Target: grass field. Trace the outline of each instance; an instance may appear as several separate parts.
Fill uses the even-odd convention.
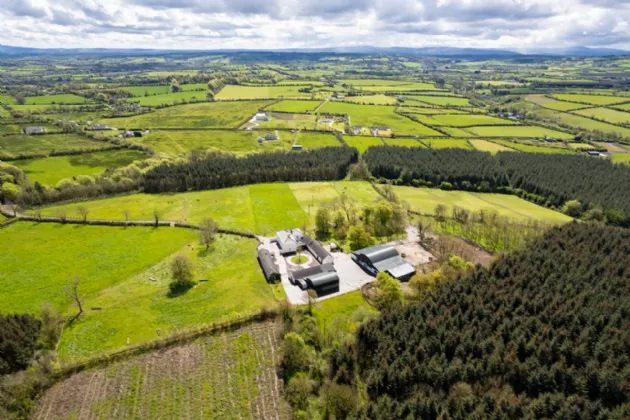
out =
[[[608,105],[615,104],[623,102],[628,102],[629,98],[609,96],[592,95],[574,94],[553,94],[552,96],[560,100],[572,102],[584,103],[596,105]]]
[[[264,109],[270,111],[293,113],[304,113],[308,111],[312,111],[316,109],[323,101],[301,100],[284,100],[268,107]]]
[[[391,146],[408,147],[419,147],[423,148],[427,146],[415,139],[403,138],[387,138],[382,140],[387,144]]]
[[[182,101],[193,102],[205,101],[207,100],[205,91],[183,91],[185,92],[169,93],[158,95],[154,95],[143,97],[138,97],[130,98],[129,101],[138,103],[142,106],[153,107],[163,105],[169,105],[184,102]]]
[[[467,130],[478,136],[487,137],[494,137],[541,138],[548,136],[560,139],[570,139],[575,137],[571,134],[536,126],[481,126],[479,127],[470,127]]]
[[[454,115],[437,115],[422,117],[430,121],[432,125],[460,127],[480,125],[512,125],[517,123],[513,122],[513,121],[486,115],[466,114],[458,114]]]
[[[539,105],[546,108],[554,110],[563,111],[569,111],[577,109],[583,108],[587,105],[582,104],[578,104],[569,102],[560,101],[547,97],[543,95],[529,95],[525,98],[531,102]]]
[[[509,151],[514,150],[503,145],[492,142],[485,140],[469,140],[470,144],[477,150],[489,152],[492,154],[495,154],[500,151]]]
[[[588,117],[596,118],[608,122],[617,124],[618,123],[624,124],[630,123],[630,112],[624,112],[606,108],[590,108],[588,109],[574,111],[573,113]]]
[[[352,84],[355,89],[360,89],[373,92],[385,92],[389,91],[396,92],[431,90],[438,90],[433,84],[427,83],[408,81],[401,81],[381,79],[349,79],[347,80],[340,80],[339,83]]]
[[[153,112],[131,117],[102,119],[98,122],[121,128],[208,128],[236,128],[260,109],[270,102],[264,101],[249,101],[247,102],[230,102],[204,103],[174,106],[157,110]]]
[[[388,105],[393,105],[397,103],[396,97],[391,96],[387,96],[383,94],[379,94],[375,95],[353,96],[344,98],[344,102],[363,104]]]
[[[104,368],[82,372],[58,383],[45,393],[34,411],[34,418],[52,418],[66,420],[87,417],[94,419],[179,418],[212,419],[250,419],[257,418],[285,420],[290,418],[290,408],[283,398],[283,382],[277,378],[276,368],[280,355],[278,328],[273,322],[250,325],[234,331],[200,338],[191,343],[113,363]]]
[[[61,151],[93,149],[107,146],[109,144],[86,139],[88,138],[75,134],[58,134],[34,136],[19,134],[0,137],[0,156],[16,156],[22,154],[47,154],[53,151]]]
[[[257,142],[258,137],[263,136],[268,132],[246,131],[210,130],[206,131],[196,130],[190,130],[170,131],[154,131],[139,138],[133,138],[135,142],[149,146],[157,153],[185,154],[195,150],[202,150],[215,149],[237,153],[243,153],[278,150],[290,147],[291,134],[280,133],[281,141],[266,141],[262,143]]]
[[[272,129],[276,128],[281,129],[320,130],[333,131],[329,124],[325,124],[317,123],[317,116],[315,115],[279,113],[275,112],[271,113],[272,121],[261,121],[257,122],[261,129]]]
[[[25,105],[62,104],[80,104],[89,102],[89,100],[83,97],[77,95],[71,94],[56,94],[58,95],[53,95],[33,96],[25,98]]]
[[[596,148],[592,145],[587,143],[568,143],[568,147],[572,149],[579,150],[587,150]]]
[[[576,152],[565,148],[559,147],[549,147],[534,145],[526,144],[516,141],[502,140],[496,139],[498,140],[492,140],[496,143],[519,151],[533,153],[566,154],[572,154]]]
[[[36,159],[17,160],[11,163],[23,170],[29,180],[33,183],[37,181],[43,184],[55,185],[60,180],[81,175],[95,175],[101,173],[105,170],[128,165],[136,160],[142,160],[146,158],[144,154],[135,150],[124,149],[65,156],[58,156]]]
[[[19,125],[13,124],[0,124],[0,134],[5,134],[3,135],[10,134],[18,134],[22,133],[22,129]]]
[[[422,142],[426,144],[428,147],[436,149],[453,148],[460,148],[472,150],[473,148],[468,142],[467,140],[449,139],[423,139]]]
[[[630,153],[615,153],[611,154],[611,160],[616,163],[630,164]]]
[[[502,215],[521,220],[537,220],[555,223],[569,222],[571,218],[563,214],[534,204],[511,195],[480,193],[474,193],[462,191],[445,191],[438,189],[418,188],[402,186],[393,186],[394,190],[400,199],[408,202],[411,209],[422,213],[433,214],[436,206],[440,204],[446,205],[450,209],[455,205],[472,211],[487,210],[495,211]]]
[[[441,130],[447,133],[449,136],[454,137],[474,137],[474,136],[469,130],[460,128],[442,126],[440,129]]]
[[[384,144],[382,140],[376,137],[358,136],[349,136],[344,139],[348,145],[348,146],[357,148],[359,153],[363,153],[371,146],[381,146]]]
[[[463,98],[443,96],[416,95],[411,96],[407,96],[404,98],[425,103],[438,106],[470,106],[469,100],[467,98]]]
[[[337,138],[332,134],[310,133],[300,133],[296,140],[295,139],[295,144],[301,145],[307,149],[311,149],[330,146],[340,146],[341,144]]]
[[[375,106],[361,105],[337,102],[328,102],[318,111],[339,114],[348,114],[351,119],[351,125],[355,126],[374,127],[388,127],[392,129],[394,133],[402,135],[437,136],[442,136],[442,134],[432,129],[394,112],[394,107],[388,106]]]
[[[435,114],[455,114],[462,113],[462,111],[452,109],[432,108],[427,108],[417,107],[405,105],[406,106],[398,107],[398,111],[402,113],[434,115]]]
[[[136,97],[141,97],[155,95],[162,95],[171,93],[171,89],[170,85],[148,85],[146,86],[131,86],[121,87],[120,89],[127,91],[131,93]],[[180,85],[180,89],[182,92],[197,91],[205,97],[205,92],[207,89],[207,84],[203,83],[199,83],[197,84],[184,84]],[[203,92],[198,90],[202,88]]]
[[[261,87],[234,85],[226,85],[215,97],[215,99],[220,100],[247,99],[260,99],[286,97],[297,97],[310,98],[312,94],[299,92],[302,87],[300,86],[267,86]]]
[[[17,102],[13,96],[5,95],[0,95],[0,103],[7,105],[13,105],[17,103]]]

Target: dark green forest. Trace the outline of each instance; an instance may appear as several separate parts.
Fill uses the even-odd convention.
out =
[[[358,160],[357,149],[345,147],[327,147],[314,150],[299,152],[279,152],[254,154],[240,158],[233,155],[221,154],[190,160],[182,164],[163,164],[152,169],[144,177],[145,192],[153,193],[224,188],[255,183],[311,181],[337,180],[344,178],[350,165]]]
[[[472,273],[455,280],[441,283],[418,303],[395,307],[358,328],[356,345],[348,346],[331,354],[334,381],[361,389],[365,385],[369,398],[359,414],[361,418],[381,419],[548,418],[577,419],[624,419],[630,416],[630,231],[618,228],[575,222],[551,230],[528,246],[499,258],[488,269],[478,266]]]

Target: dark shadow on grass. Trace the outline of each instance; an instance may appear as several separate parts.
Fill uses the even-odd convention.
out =
[[[187,293],[191,288],[195,286],[196,282],[182,283],[177,282],[173,282],[169,284],[169,290],[167,294],[168,298],[175,298],[183,295]]]
[[[197,255],[202,258],[207,256],[214,252],[215,248],[215,247],[213,244],[208,247],[203,247],[198,249]]]

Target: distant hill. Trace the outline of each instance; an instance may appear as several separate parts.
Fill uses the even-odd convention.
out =
[[[564,48],[535,49],[522,52],[500,49],[462,48],[452,47],[424,47],[420,48],[359,46],[316,48],[296,48],[261,50],[234,49],[216,50],[175,50],[84,48],[67,49],[61,48],[31,48],[0,45],[0,56],[56,55],[106,55],[110,56],[127,55],[158,55],[208,52],[234,53],[253,52],[347,54],[395,54],[419,56],[450,57],[509,57],[527,55],[576,56],[593,56],[630,55],[630,51],[604,48],[592,48],[580,46]]]

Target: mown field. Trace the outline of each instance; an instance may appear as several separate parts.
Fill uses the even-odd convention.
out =
[[[404,98],[420,102],[438,106],[470,106],[469,100],[467,98],[463,98],[444,96],[415,95],[411,96],[411,95]]]
[[[480,125],[512,125],[517,123],[513,121],[487,115],[467,114],[457,114],[453,115],[437,115],[421,117],[421,121],[426,120],[430,125],[445,126],[462,127]]]
[[[163,105],[170,105],[183,102],[183,101],[192,102],[207,101],[206,91],[185,91],[183,92],[169,93],[158,95],[152,95],[144,97],[138,97],[130,98],[129,101],[137,103],[142,106],[153,107]]]
[[[249,101],[245,102],[224,102],[181,105],[160,109],[150,113],[130,117],[102,119],[98,122],[120,128],[236,128],[266,105],[268,101]]]
[[[71,94],[57,94],[53,95],[48,95],[25,97],[25,105],[39,105],[62,104],[80,104],[89,102],[89,100],[83,97],[77,95]]]
[[[525,144],[521,142],[497,139],[492,141],[509,148],[524,152],[535,153],[568,154],[573,154],[576,153],[572,150],[560,147],[548,147],[535,145]]]
[[[379,94],[375,95],[353,96],[344,98],[344,102],[363,104],[388,105],[394,105],[397,103],[397,99],[392,96],[387,96],[383,94]]]
[[[260,131],[196,130],[169,130],[167,131],[154,131],[139,138],[133,138],[135,142],[149,146],[157,153],[185,154],[195,150],[204,150],[215,149],[237,153],[243,153],[267,151],[286,149],[290,148],[290,133],[280,133],[281,141],[266,141],[262,143],[257,142],[258,137],[263,136],[268,132]]]
[[[334,146],[340,146],[341,144],[337,138],[332,134],[311,133],[307,133],[301,132],[295,141],[295,144],[302,145],[306,149],[311,149],[323,147]],[[280,134],[284,136],[289,134],[282,133]]]
[[[277,377],[276,368],[280,355],[278,326],[272,323],[262,323],[247,326],[231,332],[201,337],[191,343],[170,348],[164,351],[139,356],[98,369],[82,372],[58,383],[45,394],[39,402],[32,418],[42,420],[55,419],[66,420],[78,418],[103,419],[173,418],[218,419],[256,418],[261,419],[290,419],[290,409],[283,397],[283,382]]]
[[[299,92],[302,86],[265,86],[261,87],[253,86],[231,85],[226,85],[215,97],[216,100],[252,99],[260,99],[286,97],[297,97],[310,98],[312,94]]]
[[[571,134],[536,126],[480,126],[467,128],[467,130],[481,137],[503,137],[532,138],[542,138],[546,136],[552,137],[558,139],[570,139],[575,137]]]
[[[59,134],[32,136],[20,134],[0,137],[0,157],[5,156],[9,157],[24,154],[48,154],[53,151],[86,150],[104,147],[108,147],[107,143],[90,140],[85,137],[75,134]]]
[[[319,130],[332,131],[332,127],[328,124],[322,124],[317,122],[318,118],[316,115],[298,114],[293,114],[273,112],[269,115],[272,117],[272,121],[260,121],[256,122],[260,127],[262,129],[273,129],[275,128],[282,129]]]
[[[564,101],[582,103],[590,104],[595,105],[608,105],[620,103],[629,101],[629,98],[611,96],[595,95],[571,94],[553,94],[552,96],[557,99]]]
[[[115,150],[74,155],[64,156],[57,156],[34,159],[29,159],[12,161],[12,164],[23,170],[29,180],[34,183],[36,181],[45,184],[55,185],[59,181],[66,178],[70,179],[76,176],[83,175],[95,175],[101,173],[107,169],[111,169],[128,165],[134,161],[147,158],[143,153],[133,150],[123,149],[121,150]]]
[[[607,108],[590,108],[588,109],[578,110],[573,112],[573,113],[588,117],[595,118],[608,122],[618,124],[618,123],[625,124],[630,123],[630,112],[624,112],[611,109]]]
[[[542,95],[529,95],[525,98],[531,102],[539,105],[545,108],[561,111],[569,111],[586,107],[587,105],[555,100],[546,96]]]
[[[337,102],[328,102],[320,108],[319,112],[323,113],[346,114],[350,116],[351,120],[351,125],[355,126],[376,127],[390,127],[396,134],[405,135],[434,136],[442,136],[442,134],[432,129],[414,121],[404,116],[395,113],[395,108],[390,106],[376,106],[361,105]]]
[[[460,148],[472,150],[473,148],[468,142],[467,140],[451,139],[423,139],[422,142],[431,148],[437,149],[450,148]]]
[[[374,146],[381,146],[385,143],[378,137],[356,136],[346,137],[345,140],[349,147],[355,147],[360,153],[364,153],[369,147]]]
[[[482,151],[490,152],[491,154],[495,154],[500,151],[508,151],[515,150],[500,144],[493,142],[485,140],[469,140],[469,143],[476,149]]]
[[[301,100],[284,100],[277,103],[271,105],[265,108],[265,110],[271,111],[291,113],[304,113],[310,111],[314,111],[323,101]]]

